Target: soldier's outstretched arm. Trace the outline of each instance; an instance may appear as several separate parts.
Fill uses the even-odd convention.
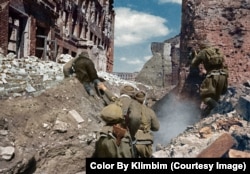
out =
[[[194,67],[199,67],[197,66],[203,62],[204,55],[204,51],[200,51],[193,59],[191,63],[191,66]]]
[[[113,102],[117,100],[118,99],[116,95],[115,97],[115,94],[108,89],[104,84],[105,83],[100,82],[102,83],[98,83],[98,86],[97,86],[99,90],[102,90],[108,98],[109,100]]]

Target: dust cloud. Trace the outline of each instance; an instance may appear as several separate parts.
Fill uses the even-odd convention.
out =
[[[200,120],[200,112],[198,107],[197,109],[197,104],[196,104],[191,101],[183,101],[177,100],[175,96],[170,94],[170,95],[166,96],[161,100],[157,102],[153,108],[155,111],[158,118],[160,122],[160,128],[158,132],[153,132],[154,136],[154,147],[158,144],[163,145],[163,146],[168,144],[171,140],[173,138],[177,136],[185,130],[188,126],[192,125]]]

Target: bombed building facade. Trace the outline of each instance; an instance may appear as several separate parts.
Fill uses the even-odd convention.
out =
[[[30,55],[35,56],[44,60],[50,60],[57,61],[58,56],[62,54],[68,54],[73,57],[86,50],[89,52],[91,59],[95,62],[97,70],[112,72],[113,68],[114,33],[114,23],[115,13],[113,7],[113,0],[0,0],[0,46],[2,54],[14,53],[18,59]]]

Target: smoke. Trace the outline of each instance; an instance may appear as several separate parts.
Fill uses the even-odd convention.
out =
[[[158,145],[156,144],[166,145],[170,143],[171,139],[177,136],[185,130],[188,126],[192,125],[200,120],[200,112],[195,103],[191,101],[183,101],[177,100],[175,96],[171,94],[167,95],[169,96],[166,96],[161,100],[157,102],[153,108],[155,111],[158,118],[160,122],[160,127],[159,131],[155,132],[154,133],[154,146]]]

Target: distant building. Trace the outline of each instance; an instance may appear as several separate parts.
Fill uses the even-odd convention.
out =
[[[121,72],[114,72],[111,74],[113,74],[121,78],[122,79],[126,80],[135,81],[135,77],[137,76],[138,72],[131,73]]]
[[[44,60],[51,60],[56,61],[57,57],[63,54],[69,54],[74,57],[81,52],[87,50],[95,62],[97,69],[108,72],[112,72],[113,68],[114,33],[115,13],[113,7],[114,0],[0,0],[0,47],[5,54],[12,52],[19,58],[31,55],[38,57]]]

